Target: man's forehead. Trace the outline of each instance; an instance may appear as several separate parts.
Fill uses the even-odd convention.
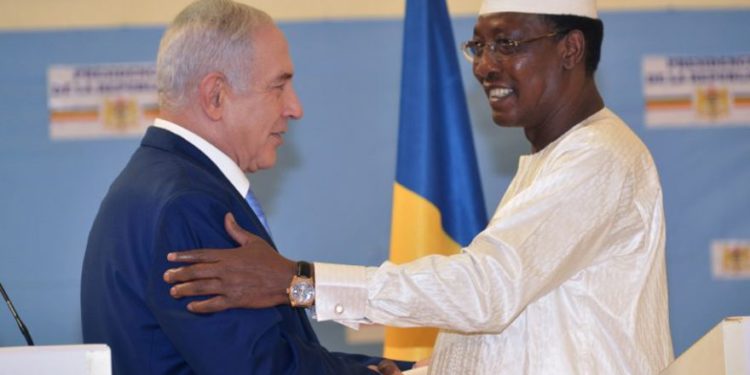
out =
[[[533,14],[510,12],[500,12],[496,13],[485,14],[478,17],[474,29],[474,34],[504,32],[509,32],[517,30],[528,29],[543,25],[542,17],[538,14]]]

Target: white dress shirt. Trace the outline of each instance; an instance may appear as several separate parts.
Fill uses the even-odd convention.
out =
[[[315,263],[317,320],[334,320],[350,324],[371,322],[394,326],[434,326],[442,329],[434,350],[430,374],[656,374],[670,363],[673,357],[669,323],[664,245],[665,233],[661,187],[655,165],[646,147],[621,119],[605,108],[588,118],[542,150],[520,158],[518,171],[485,230],[456,256],[428,256],[400,266],[387,262],[377,268]]]
[[[197,148],[212,161],[240,194],[241,196],[245,197],[250,187],[250,183],[244,172],[240,168],[235,161],[223,152],[200,136],[189,130],[177,124],[160,118],[156,118],[152,126],[166,130],[182,138]]]

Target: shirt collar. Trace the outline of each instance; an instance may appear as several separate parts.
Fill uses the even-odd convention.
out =
[[[157,118],[154,121],[154,126],[168,131],[182,138],[197,148],[213,162],[239,193],[241,196],[245,197],[250,187],[250,183],[246,175],[234,161],[223,152],[200,136],[181,126],[163,119]]]

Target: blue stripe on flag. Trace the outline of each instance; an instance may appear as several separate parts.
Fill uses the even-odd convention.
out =
[[[487,223],[486,214],[467,107],[457,56],[458,46],[454,40],[451,21],[444,0],[408,0],[406,5],[401,92],[396,180],[404,186],[422,196],[437,206],[441,213],[444,230],[458,243],[465,247]]]

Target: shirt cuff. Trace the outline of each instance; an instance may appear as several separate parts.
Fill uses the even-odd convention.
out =
[[[354,329],[358,328],[359,323],[370,323],[365,317],[368,296],[367,285],[367,268],[362,266],[343,265],[323,263],[315,263],[315,283],[316,295],[315,304],[316,319],[320,321],[333,320]]]

